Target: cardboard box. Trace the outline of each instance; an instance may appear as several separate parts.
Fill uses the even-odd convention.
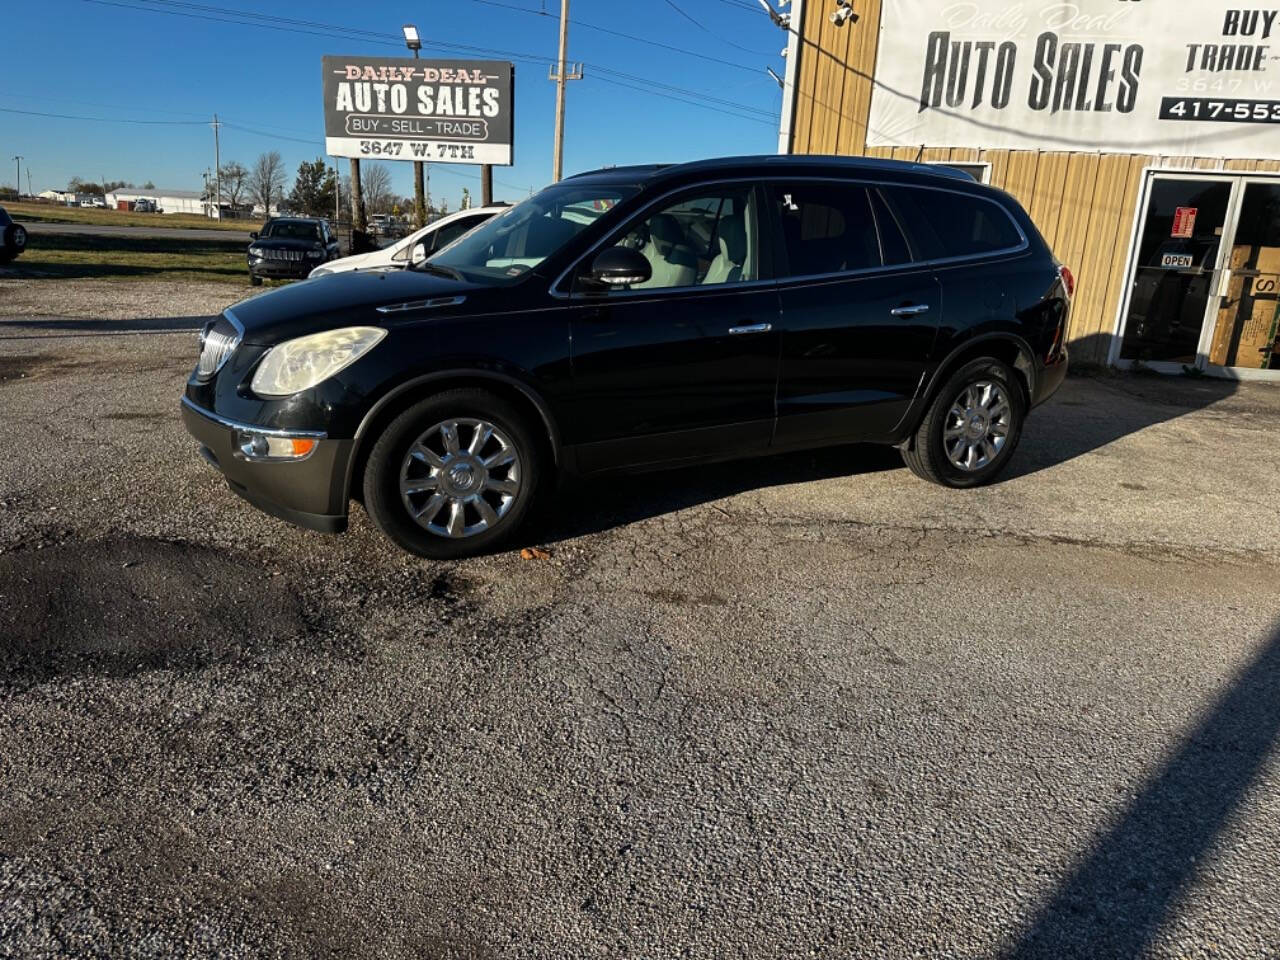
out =
[[[1227,298],[1219,314],[1209,358],[1214,365],[1249,369],[1269,369],[1276,348],[1277,328],[1280,318],[1280,247],[1266,247],[1239,245],[1234,248],[1230,260],[1232,274]]]

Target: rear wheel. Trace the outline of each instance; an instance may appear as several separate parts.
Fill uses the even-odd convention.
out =
[[[372,449],[364,477],[364,504],[377,529],[408,551],[434,559],[451,559],[491,551],[517,532],[533,504],[540,480],[541,452],[535,432],[518,410],[497,396],[480,389],[456,389],[433,396],[409,408],[387,427]]]
[[[1016,374],[1006,363],[990,358],[969,362],[949,378],[930,405],[910,446],[902,451],[904,462],[917,476],[935,483],[955,488],[971,488],[992,482],[1008,464],[1019,441],[1027,410],[1027,401]]]

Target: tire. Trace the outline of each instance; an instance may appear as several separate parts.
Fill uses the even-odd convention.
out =
[[[930,404],[910,444],[902,449],[902,457],[907,467],[918,477],[950,488],[973,488],[991,483],[1005,468],[1016,450],[1027,414],[1027,399],[1018,376],[1007,364],[992,358],[981,358],[966,364],[949,377]],[[962,409],[973,416],[961,416]]]
[[[251,286],[261,286],[263,282],[262,278],[250,273],[249,278],[249,282]]]
[[[539,434],[512,404],[484,390],[468,388],[445,391],[418,402],[392,421],[375,442],[363,477],[364,506],[375,526],[401,548],[418,555],[443,561],[492,551],[507,541],[522,527],[540,488],[543,453]],[[440,428],[453,423],[456,453],[450,453],[446,432]],[[487,429],[493,431],[474,454],[468,450]],[[461,519],[456,518],[455,504],[461,504]],[[402,493],[402,482],[415,489]]]
[[[7,237],[3,245],[11,249],[15,257],[25,249],[27,242],[27,231],[20,225],[16,224],[12,224],[9,228]]]

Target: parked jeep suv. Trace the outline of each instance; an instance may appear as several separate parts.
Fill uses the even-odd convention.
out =
[[[247,253],[249,275],[251,285],[260,285],[263,278],[282,279],[305,279],[315,266],[337,259],[340,255],[339,242],[324,219],[295,217],[278,217],[268,220],[260,232],[250,233],[251,241]]]
[[[488,221],[435,257],[404,271],[335,274],[239,303],[204,329],[200,359],[183,396],[185,424],[233,490],[271,514],[323,531],[344,530],[351,498],[360,499],[378,529],[409,551],[443,559],[493,549],[516,533],[541,487],[555,474],[655,468],[862,441],[896,445],[915,474],[956,489],[989,483],[1010,463],[1029,411],[1059,388],[1067,368],[1065,341],[1073,283],[1016,200],[947,168],[873,160],[806,157],[758,157],[602,170],[564,180]]]

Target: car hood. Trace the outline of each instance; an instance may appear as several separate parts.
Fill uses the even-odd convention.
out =
[[[457,312],[460,307],[468,313],[475,306],[449,303],[430,308],[380,313],[377,308],[437,299],[447,301],[459,297],[487,299],[493,288],[414,270],[379,271],[336,273],[296,283],[261,294],[235,304],[230,311],[245,329],[245,342],[270,345],[300,336],[345,326],[372,325],[387,327],[423,319],[428,309]]]

